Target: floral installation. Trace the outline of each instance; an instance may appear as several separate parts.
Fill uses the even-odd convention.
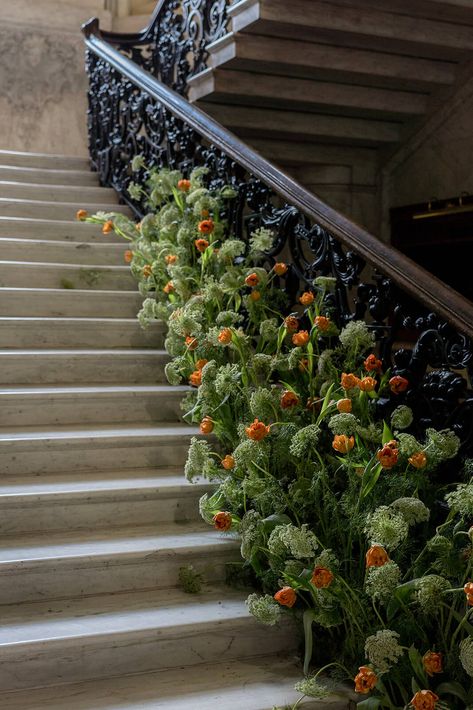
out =
[[[203,519],[223,533],[239,535],[243,570],[251,570],[256,590],[247,599],[248,609],[259,622],[273,626],[289,613],[301,623],[305,633],[304,677],[296,687],[302,697],[325,698],[344,681],[351,680],[361,710],[436,710],[473,708],[473,572],[472,568],[473,460],[458,464],[460,441],[451,430],[420,429],[407,403],[411,382],[400,373],[392,373],[378,357],[374,332],[364,321],[338,322],[333,295],[335,280],[322,275],[300,290],[297,305],[291,304],[282,285],[293,267],[270,256],[275,237],[269,229],[255,226],[245,242],[231,234],[227,223],[235,193],[231,185],[215,191],[208,187],[206,169],[196,169],[186,178],[179,171],[147,169],[139,156],[132,165],[139,178],[128,187],[132,199],[146,197],[149,212],[138,225],[122,214],[102,213],[90,217],[81,209],[77,219],[99,222],[105,234],[113,230],[130,243],[123,257],[137,279],[144,303],[138,317],[143,327],[158,319],[167,323],[166,348],[170,356],[165,373],[170,384],[190,384],[183,402],[184,420],[199,423],[201,436],[192,438],[184,473],[191,482],[202,476],[215,483],[215,491],[202,497],[199,508]],[[447,478],[445,462],[456,465],[456,481]]]

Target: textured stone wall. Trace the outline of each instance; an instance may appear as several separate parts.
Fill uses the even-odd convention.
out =
[[[0,121],[2,128],[0,135],[0,149],[68,154],[78,156],[87,154],[86,131],[86,79],[84,69],[84,51],[80,28],[81,23],[94,15],[99,15],[103,27],[110,27],[109,13],[104,11],[104,0],[0,0]]]

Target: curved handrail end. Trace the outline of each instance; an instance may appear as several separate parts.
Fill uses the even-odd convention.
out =
[[[101,35],[100,25],[100,21],[98,17],[92,17],[84,23],[81,27],[81,31],[86,38],[90,38],[93,35],[100,37]]]

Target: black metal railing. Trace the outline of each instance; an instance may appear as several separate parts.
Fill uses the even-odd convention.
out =
[[[128,187],[132,177],[130,167],[133,156],[142,155],[147,165],[179,169],[186,175],[196,166],[207,166],[209,186],[231,185],[237,194],[226,217],[232,232],[243,240],[259,225],[271,228],[276,238],[269,259],[283,253],[290,266],[285,286],[294,299],[298,289],[310,284],[317,275],[335,276],[336,285],[331,304],[341,325],[354,318],[366,318],[377,335],[381,353],[394,372],[410,379],[411,388],[403,401],[412,407],[421,427],[451,427],[461,438],[465,453],[473,450],[473,394],[470,383],[473,370],[473,305],[395,249],[385,244],[328,206],[171,88],[176,85],[172,71],[145,71],[146,62],[136,62],[136,52],[151,39],[150,31],[124,39],[122,35],[101,35],[97,20],[93,20],[84,27],[87,49],[87,68],[89,76],[89,136],[92,165],[99,172],[101,184],[113,186],[139,216],[145,207],[129,197]],[[165,2],[157,7],[176,14],[178,6],[205,5],[205,2]],[[203,60],[206,45],[203,41],[197,65],[188,64],[188,77]],[[159,28],[159,12],[149,27]],[[185,83],[179,80],[177,86],[185,94]],[[149,57],[155,49],[147,47]],[[209,2],[208,7],[223,4]]]

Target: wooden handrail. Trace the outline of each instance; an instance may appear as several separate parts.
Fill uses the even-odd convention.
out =
[[[111,44],[123,46],[134,46],[142,44],[146,44],[149,40],[151,31],[157,19],[166,0],[159,0],[151,16],[147,26],[139,32],[133,33],[119,33],[111,31],[102,30],[99,26],[99,22],[98,18],[93,18],[82,26],[83,33],[87,36],[91,33]]]
[[[98,20],[94,18],[83,26],[86,44],[90,51],[107,62],[138,87],[159,102],[208,141],[216,145],[243,167],[270,187],[286,201],[300,210],[329,232],[348,248],[361,255],[367,262],[393,280],[399,287],[466,335],[473,338],[473,304],[457,292],[393,247],[383,242],[323,202],[282,170],[278,168],[200,109],[189,102],[118,51],[105,40],[105,33],[100,33]]]

